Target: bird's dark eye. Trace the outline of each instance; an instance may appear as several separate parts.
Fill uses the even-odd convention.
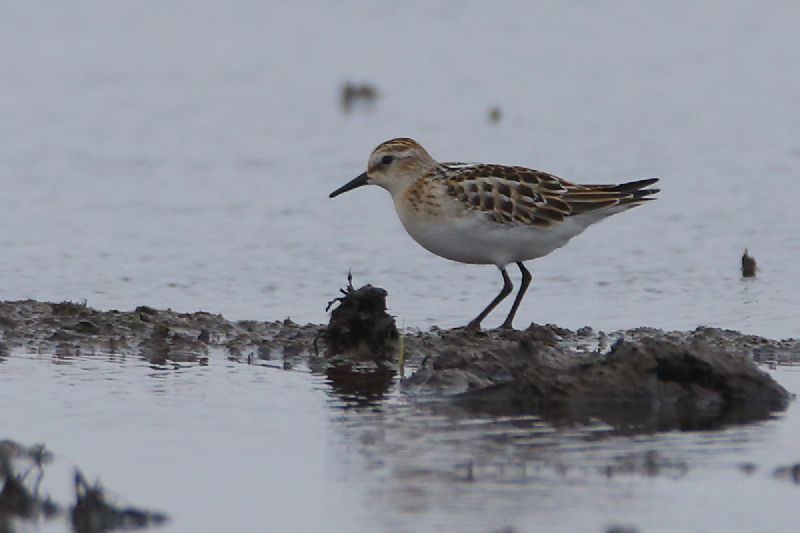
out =
[[[384,165],[389,165],[394,160],[394,156],[389,155],[385,155],[381,160],[381,163]]]

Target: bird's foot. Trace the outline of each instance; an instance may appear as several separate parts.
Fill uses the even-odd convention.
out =
[[[474,320],[470,322],[464,327],[465,332],[466,331],[471,332],[479,332],[481,328],[480,327],[480,321],[476,321]]]

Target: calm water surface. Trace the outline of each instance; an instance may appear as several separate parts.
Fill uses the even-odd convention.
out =
[[[663,192],[658,202],[602,222],[550,257],[532,263],[534,286],[518,320],[615,329],[646,324],[676,329],[714,324],[775,336],[797,335],[799,216],[796,181],[800,168],[800,114],[795,89],[800,81],[800,38],[794,28],[800,5],[789,1],[763,5],[729,1],[659,5],[637,2],[550,2],[499,7],[479,2],[422,2],[388,6],[363,2],[258,5],[250,2],[3,2],[0,20],[0,188],[0,299],[83,300],[99,308],[131,308],[141,304],[222,312],[231,317],[324,321],[324,306],[351,268],[357,279],[387,288],[392,312],[409,326],[461,326],[496,294],[501,280],[495,268],[453,264],[425,252],[403,232],[386,191],[369,187],[330,201],[326,194],[364,170],[369,153],[380,141],[397,136],[417,137],[438,159],[524,164],[579,181],[600,183],[661,175]],[[346,80],[374,82],[383,96],[373,110],[346,115],[338,108],[339,86]],[[737,263],[745,246],[758,258],[762,274],[756,283],[741,283]],[[486,119],[489,107],[499,104],[505,118],[496,126]]]
[[[800,79],[799,3],[793,2],[540,2],[536,3],[410,2],[388,5],[366,2],[259,3],[242,1],[32,1],[0,3],[0,299],[81,300],[101,309],[129,309],[139,305],[220,312],[229,317],[324,322],[324,307],[352,268],[356,281],[386,287],[392,313],[407,326],[461,326],[495,295],[501,282],[495,268],[453,264],[425,252],[403,232],[386,192],[368,187],[330,201],[326,194],[363,171],[370,149],[388,137],[414,136],[438,159],[497,162],[533,166],[577,181],[601,183],[661,175],[660,201],[605,221],[547,258],[531,263],[535,285],[518,313],[518,324],[534,321],[611,330],[642,325],[675,328],[715,325],[776,337],[797,336],[800,140],[797,89]],[[47,477],[52,491],[65,486],[74,463],[132,502],[170,512],[170,531],[292,529],[488,531],[510,525],[521,531],[597,531],[610,522],[633,523],[644,531],[786,531],[798,488],[769,475],[774,465],[800,460],[794,449],[800,426],[796,410],[762,425],[704,433],[616,436],[603,427],[555,430],[535,419],[501,419],[453,413],[411,403],[395,392],[373,409],[347,409],[320,375],[238,365],[217,354],[207,366],[155,371],[137,359],[94,358],[62,359],[18,353],[0,363],[0,437],[47,444],[60,458]],[[382,95],[375,107],[344,115],[338,106],[338,89],[345,80],[375,83]],[[656,452],[667,464],[657,475],[603,475],[606,466]],[[759,278],[741,281],[737,263],[745,246],[759,260]],[[792,392],[800,388],[795,372],[777,374]],[[486,120],[494,104],[504,111],[499,125]],[[736,468],[744,460],[760,466],[751,477]]]

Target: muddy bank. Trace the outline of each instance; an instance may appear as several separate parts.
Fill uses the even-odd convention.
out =
[[[14,302],[0,302],[0,341],[7,350],[24,349],[34,353],[52,353],[64,357],[98,354],[111,354],[127,356],[140,356],[155,365],[167,365],[179,363],[207,363],[211,349],[221,349],[233,360],[264,360],[304,354],[313,349],[313,340],[322,327],[314,325],[300,325],[290,322],[228,321],[220,315],[203,312],[183,313],[140,306],[131,311],[99,311],[76,302],[48,303],[27,300]]]
[[[574,423],[598,417],[620,427],[631,424],[653,428],[698,428],[763,419],[788,405],[789,394],[753,361],[796,361],[800,355],[800,340],[778,341],[721,329],[701,328],[688,332],[668,332],[647,328],[607,333],[584,328],[575,332],[552,325],[534,325],[522,331],[490,331],[476,334],[458,330],[407,331],[399,336],[385,313],[385,291],[368,293],[373,300],[359,306],[347,301],[346,290],[337,308],[353,309],[330,327],[290,322],[230,321],[220,315],[202,312],[183,313],[140,306],[132,311],[98,311],[81,304],[26,301],[0,303],[0,354],[18,349],[64,357],[92,354],[112,354],[141,357],[154,365],[207,364],[212,352],[220,352],[229,359],[254,364],[269,362],[288,368],[301,360],[316,372],[327,374],[335,390],[355,398],[379,399],[396,381],[399,356],[402,352],[409,376],[401,381],[402,392],[432,399],[449,399],[457,407],[498,413],[537,412],[555,422]]]
[[[607,334],[584,328],[575,332],[551,325],[543,326],[533,325],[526,330],[517,332],[490,332],[479,338],[460,331],[442,331],[419,340],[428,347],[429,356],[405,383],[406,390],[424,393],[439,391],[467,408],[491,413],[538,412],[554,423],[582,423],[596,417],[617,427],[634,426],[655,429],[699,429],[763,419],[786,407],[789,397],[787,392],[753,362],[753,354],[766,351],[775,357],[798,347],[795,341],[778,342],[715,328],[699,328],[690,332],[667,332],[646,328],[623,331]]]

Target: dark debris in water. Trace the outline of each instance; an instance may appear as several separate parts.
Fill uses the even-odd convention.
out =
[[[758,466],[754,463],[750,462],[746,462],[738,465],[739,470],[746,475],[750,476],[754,474],[758,470]]]
[[[743,278],[752,278],[756,276],[756,272],[757,268],[756,261],[754,257],[750,256],[746,248],[741,258],[741,270]]]
[[[71,521],[74,529],[77,533],[99,533],[116,530],[124,530],[139,529],[162,524],[167,521],[167,517],[162,513],[143,510],[131,507],[119,507],[112,502],[105,491],[99,483],[92,485],[87,482],[81,472],[76,469],[75,476],[75,493],[76,501],[70,512]]]
[[[621,524],[615,524],[608,527],[605,531],[605,533],[640,533],[640,530],[633,526]]]
[[[26,447],[9,440],[0,441],[0,522],[0,532],[15,531],[13,523],[18,522],[36,524],[42,519],[51,520],[68,514],[74,532],[79,533],[99,533],[111,531],[140,529],[162,524],[167,521],[167,516],[162,513],[138,509],[133,507],[118,507],[99,484],[90,485],[78,470],[75,475],[75,503],[69,506],[59,505],[48,496],[39,493],[45,473],[45,465],[52,461],[52,454],[42,445]]]
[[[777,479],[787,480],[790,481],[796,485],[800,486],[800,463],[795,463],[795,464],[776,467],[772,475]]]
[[[0,489],[0,532],[10,528],[9,523],[12,518],[34,519],[40,516],[51,517],[59,512],[59,507],[48,498],[39,495],[39,486],[44,474],[44,466],[52,460],[52,456],[43,445],[37,445],[27,448],[9,440],[2,440],[0,444],[0,481],[3,485]],[[15,468],[16,462],[23,462],[28,465],[24,470]]]
[[[379,91],[374,85],[367,83],[355,83],[348,81],[341,87],[340,94],[340,101],[341,109],[346,113],[350,113],[358,105],[362,105],[366,107],[371,106],[375,103],[379,96]]]

